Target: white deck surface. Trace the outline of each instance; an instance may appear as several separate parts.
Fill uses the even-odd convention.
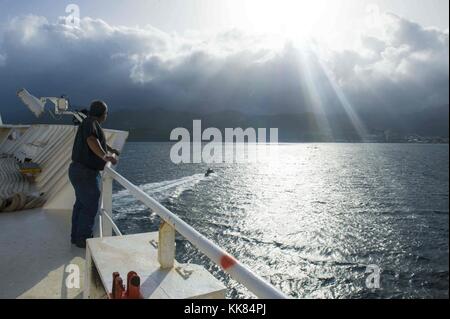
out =
[[[158,241],[158,232],[117,237],[109,237],[89,239],[88,244],[91,255],[107,293],[111,293],[113,272],[119,272],[125,284],[128,271],[134,271],[141,277],[141,293],[145,299],[175,299],[198,298],[204,299],[215,298],[225,299],[226,287],[201,266],[192,264],[180,264],[176,262],[174,268],[170,270],[162,270],[158,261],[158,251],[153,244]]]
[[[0,213],[0,299],[25,298],[54,299],[83,298],[85,260],[86,250],[78,248],[70,244],[71,211],[48,211],[37,209],[10,213]],[[126,236],[89,239],[92,255],[105,287],[110,291],[112,284],[112,273],[117,270],[125,280],[128,271],[135,270],[141,278],[142,292],[146,298],[224,298],[226,290],[222,283],[216,279],[201,266],[175,263],[175,268],[169,271],[161,270],[157,258],[157,249],[150,244],[151,240],[158,241],[158,232]],[[80,270],[80,288],[67,288],[65,282],[69,274],[66,267],[72,264],[78,265]],[[182,276],[191,272],[187,278]]]
[[[70,243],[70,224],[71,212],[65,211],[51,212],[40,210],[23,211],[11,213],[0,213],[0,298],[42,298],[49,299],[82,298],[82,293],[85,250],[77,248]],[[70,273],[65,271],[68,264],[75,264],[79,266],[81,276],[80,289],[66,289],[65,280]]]

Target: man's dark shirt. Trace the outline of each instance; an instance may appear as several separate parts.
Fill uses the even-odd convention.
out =
[[[91,136],[96,137],[99,141],[103,149],[107,152],[107,146],[105,136],[103,131],[97,120],[91,117],[87,117],[80,125],[77,132],[74,143],[73,147],[72,156],[72,161],[79,163],[91,169],[96,170],[103,170],[106,162],[95,154],[89,147],[87,142],[87,138]]]

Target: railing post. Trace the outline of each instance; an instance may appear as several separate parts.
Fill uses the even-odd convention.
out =
[[[158,259],[162,269],[169,269],[173,268],[174,264],[175,254],[175,230],[172,226],[167,223],[163,221],[160,226],[159,231],[158,255]]]
[[[113,179],[106,172],[103,174],[102,195],[102,203],[103,213],[109,215],[112,219],[112,183]],[[113,228],[110,224],[106,218],[102,218],[102,226],[101,224],[103,236],[113,236]]]

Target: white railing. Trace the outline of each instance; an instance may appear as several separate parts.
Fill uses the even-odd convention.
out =
[[[250,270],[249,268],[231,256],[227,252],[193,228],[158,202],[111,168],[110,162],[105,168],[103,179],[102,202],[101,236],[111,236],[114,230],[115,234],[122,235],[112,219],[112,180],[115,180],[132,194],[137,199],[159,216],[163,221],[159,230],[158,257],[159,262],[162,268],[172,268],[174,265],[175,253],[175,230],[185,238],[195,247],[211,259],[214,263],[218,265],[234,279],[245,286],[259,298],[276,299],[287,298],[287,296]]]
[[[116,236],[122,236],[122,234],[120,230],[113,220],[112,219],[110,215],[106,210],[102,208],[100,214],[100,222],[99,224],[101,225],[100,230],[100,237],[103,237],[103,229],[107,228],[108,226],[104,224],[106,222],[105,221],[109,223],[110,226],[114,232]]]

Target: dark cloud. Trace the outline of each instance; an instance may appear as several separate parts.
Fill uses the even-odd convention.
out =
[[[393,111],[414,111],[424,107],[448,104],[449,94],[448,88],[449,82],[449,38],[448,31],[441,31],[434,29],[426,29],[417,24],[391,14],[384,16],[383,30],[384,34],[381,38],[363,37],[361,52],[349,51],[334,54],[330,62],[337,80],[341,85],[343,89],[356,106],[371,108],[387,108]]]
[[[336,92],[337,87],[356,110],[375,110],[379,108],[388,108],[393,111],[412,111],[423,107],[448,103],[448,32],[426,28],[390,14],[384,24],[384,34],[379,36],[366,36],[362,38],[360,50],[349,50],[342,52],[332,52],[323,63],[311,49],[282,43],[263,35],[251,35],[235,30],[214,35],[202,35],[193,33],[186,35],[168,34],[151,27],[135,28],[112,26],[103,21],[87,18],[83,19],[79,28],[67,27],[63,22],[51,23],[42,17],[33,16],[19,17],[13,20],[0,33],[0,95],[3,101],[2,112],[7,113],[14,107],[22,112],[22,107],[15,96],[16,89],[23,87],[40,96],[68,94],[76,104],[87,104],[95,98],[106,99],[113,108],[156,107],[201,111],[232,109],[255,113],[283,113],[315,110],[328,112],[342,110],[342,100]]]

